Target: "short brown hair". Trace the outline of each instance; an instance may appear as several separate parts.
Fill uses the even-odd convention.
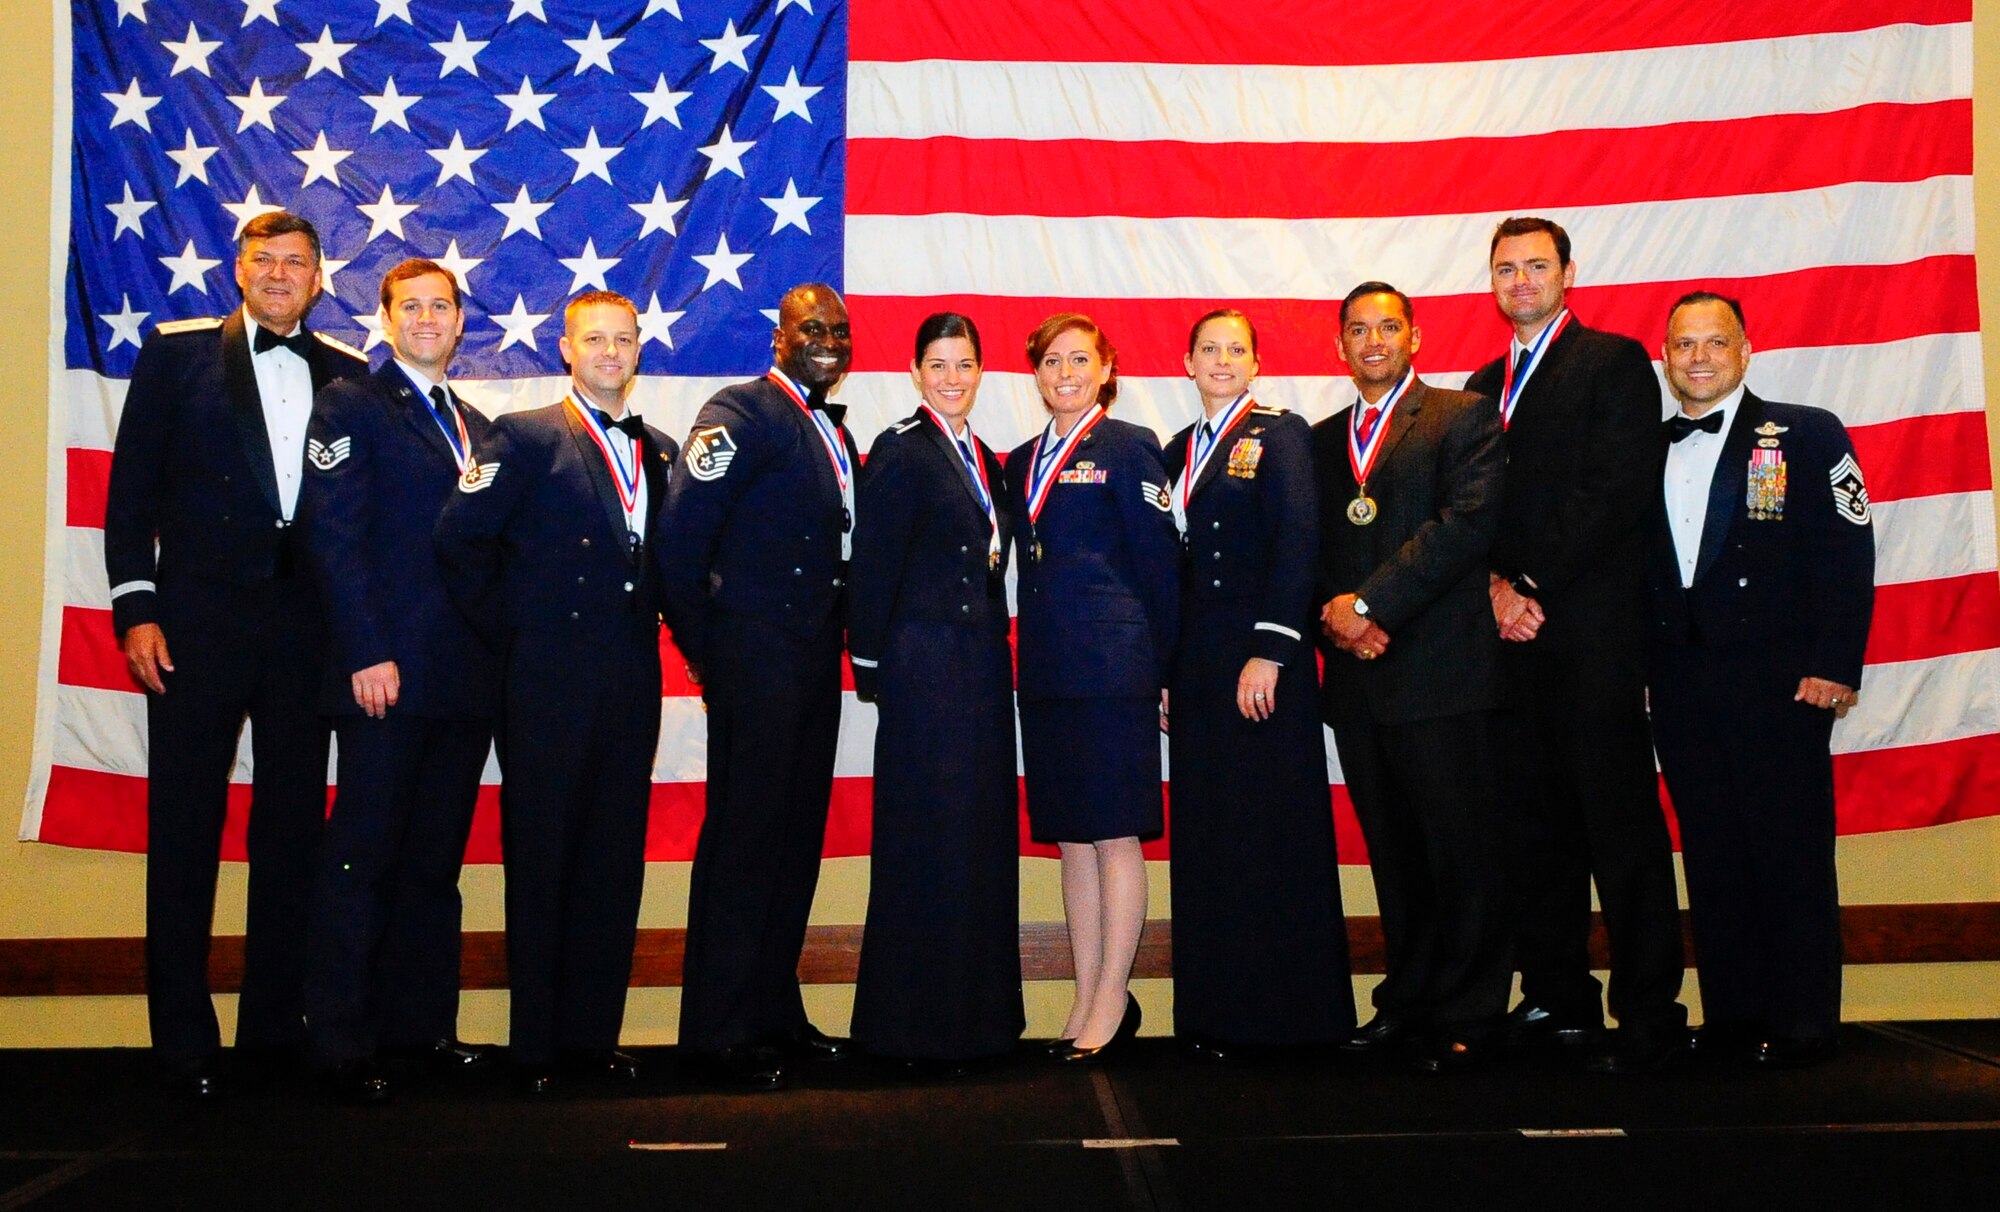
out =
[[[563,312],[565,332],[570,328],[575,314],[585,307],[596,305],[609,305],[622,307],[633,313],[635,320],[638,314],[636,306],[631,299],[618,292],[607,290],[590,290],[577,295],[566,304]]]
[[[299,233],[307,236],[316,263],[322,259],[322,247],[319,235],[312,223],[298,215],[287,211],[277,210],[257,215],[246,223],[237,241],[239,260],[251,240],[267,240],[284,234]]]
[[[1525,216],[1507,218],[1496,227],[1489,246],[1489,262],[1501,239],[1541,233],[1549,234],[1554,243],[1558,257],[1559,267],[1568,267],[1571,255],[1571,242],[1568,233],[1558,224],[1551,220],[1540,217]]]
[[[1191,355],[1194,351],[1201,329],[1211,321],[1222,319],[1233,319],[1240,320],[1248,332],[1250,339],[1250,351],[1254,357],[1257,353],[1258,336],[1254,324],[1242,311],[1232,308],[1217,308],[1196,319],[1189,332],[1187,353]]]
[[[1032,372],[1053,341],[1065,332],[1078,331],[1088,333],[1093,339],[1097,354],[1110,371],[1097,396],[1097,403],[1107,408],[1115,401],[1117,390],[1116,351],[1098,325],[1088,316],[1080,313],[1064,312],[1050,316],[1029,336],[1026,347],[1029,366]]]
[[[459,286],[455,275],[436,262],[425,258],[408,258],[387,271],[382,279],[379,292],[381,307],[386,310],[390,305],[392,297],[392,287],[394,283],[434,274],[442,276],[447,280],[454,308],[463,308]]]

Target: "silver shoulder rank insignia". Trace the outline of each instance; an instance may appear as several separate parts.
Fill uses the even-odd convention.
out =
[[[1869,500],[1861,470],[1850,452],[1844,455],[1829,473],[1836,513],[1840,518],[1857,525],[1868,525],[1871,519]]]
[[[306,447],[306,460],[319,471],[329,471],[349,457],[351,453],[351,436],[343,436],[329,443],[314,439],[308,439]]]
[[[474,493],[490,487],[496,478],[501,463],[495,462],[482,463],[469,460],[459,481],[458,490],[463,493]]]
[[[912,418],[892,426],[894,432],[900,434],[906,433],[921,424],[922,418]]]
[[[1269,416],[1276,416],[1285,415],[1288,410],[1280,406],[1256,405],[1250,410],[1253,414]]]
[[[1756,434],[1766,437],[1772,437],[1788,431],[1789,427],[1776,425],[1775,422],[1768,421],[1754,430]]]
[[[352,345],[323,333],[314,330],[313,336],[321,343],[333,349],[363,361],[367,361],[367,355]]]
[[[170,335],[216,329],[223,325],[224,319],[217,317],[196,318],[166,321],[155,326],[155,331],[163,335]]]
[[[1171,512],[1172,502],[1170,490],[1165,486],[1142,481],[1141,490],[1146,503],[1163,512]]]
[[[685,460],[689,472],[696,480],[706,482],[717,480],[725,474],[739,449],[725,426],[715,425],[698,429],[691,434],[685,449]]]

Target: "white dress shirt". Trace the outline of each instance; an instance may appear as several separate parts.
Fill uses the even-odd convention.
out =
[[[1692,586],[1700,550],[1712,482],[1736,411],[1745,390],[1741,384],[1702,416],[1722,415],[1722,429],[1713,435],[1697,429],[1670,446],[1665,466],[1663,486],[1670,530],[1674,542],[1682,587]]]
[[[282,517],[288,524],[293,518],[302,482],[306,430],[311,415],[313,395],[310,368],[304,359],[283,346],[255,352],[256,322],[246,306],[244,312],[261,409],[270,446]]]

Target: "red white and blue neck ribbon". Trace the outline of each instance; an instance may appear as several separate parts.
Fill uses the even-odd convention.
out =
[[[470,450],[469,434],[463,418],[462,405],[453,400],[449,387],[439,382],[435,387],[444,391],[456,428],[456,435],[444,426],[442,419],[437,414],[437,409],[426,393],[425,400],[427,410],[444,435],[451,450],[458,470],[461,475],[465,472]]]
[[[978,499],[988,518],[990,530],[989,555],[999,552],[999,531],[993,497],[987,472],[968,422],[963,439],[953,433],[946,419],[926,402],[920,402],[920,409],[933,420],[959,453],[962,461],[967,462]]]
[[[774,366],[765,376],[799,406],[812,423],[824,446],[836,479],[843,505],[843,526],[841,538],[842,560],[851,558],[852,531],[855,512],[855,501],[850,458],[838,425],[831,420],[824,411],[812,408],[805,395],[789,377]]]
[[[1245,391],[1217,417],[1197,424],[1190,433],[1187,446],[1187,454],[1181,480],[1176,486],[1175,499],[1177,520],[1185,530],[1185,514],[1194,486],[1225,435],[1256,405],[1250,393]],[[1204,442],[1203,433],[1209,434]]]
[[[1352,409],[1348,437],[1350,464],[1358,488],[1364,492],[1373,468],[1390,428],[1393,411],[1416,377],[1412,367],[1378,406],[1369,406],[1364,400],[1358,400]],[[1369,407],[1380,409],[1372,430],[1364,444],[1360,432],[1365,414]]]
[[[632,447],[631,465],[628,471],[625,459],[618,451],[619,443],[613,443],[596,417],[593,409],[583,405],[572,396],[567,396],[564,401],[574,412],[599,450],[609,470],[630,528],[635,531],[641,481],[641,456],[637,440],[627,437]]]
[[[1030,477],[1026,501],[1030,525],[1035,522],[1052,486],[1078,443],[1106,414],[1102,404],[1093,404],[1089,412],[1072,428],[1067,436],[1051,446],[1046,462],[1043,456],[1043,449],[1053,436],[1055,423],[1053,419],[1037,439],[1032,452]]]
[[[1503,430],[1510,424],[1521,392],[1534,369],[1538,366],[1542,352],[1556,338],[1571,319],[1571,312],[1565,307],[1542,332],[1523,355],[1517,342],[1510,343],[1500,403]]]

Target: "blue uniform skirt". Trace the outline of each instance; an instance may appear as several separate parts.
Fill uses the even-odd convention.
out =
[[[1163,830],[1162,762],[1157,697],[1105,699],[1053,699],[1021,702],[1020,709],[1027,802],[1032,837],[1039,842],[1090,842],[1132,836],[1157,837]]]

